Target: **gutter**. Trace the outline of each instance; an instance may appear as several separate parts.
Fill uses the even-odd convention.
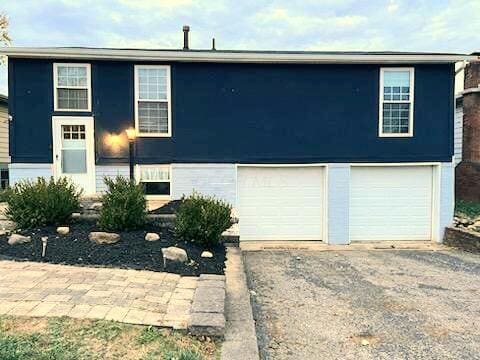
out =
[[[361,53],[357,54],[347,53],[315,53],[271,52],[211,51],[189,51],[155,50],[119,49],[75,48],[48,48],[9,47],[0,49],[0,55],[16,58],[75,59],[143,61],[202,62],[257,63],[363,63],[390,63],[394,64],[407,63],[452,63],[466,61],[479,61],[480,57],[476,55],[448,54],[394,54],[383,54]]]

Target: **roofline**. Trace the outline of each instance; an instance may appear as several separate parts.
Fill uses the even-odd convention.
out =
[[[3,102],[8,103],[8,96],[1,94],[0,95],[0,102]]]
[[[246,52],[238,51],[197,51],[126,49],[80,48],[52,48],[30,47],[8,47],[0,49],[0,55],[5,55],[14,58],[44,58],[67,59],[116,60],[157,61],[202,62],[266,63],[398,63],[452,63],[462,61],[480,61],[480,56],[459,54],[397,53],[334,53],[284,52],[272,52],[250,51]]]

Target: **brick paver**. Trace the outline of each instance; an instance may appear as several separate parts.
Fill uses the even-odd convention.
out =
[[[67,316],[77,318],[104,319],[137,324],[172,327],[181,329],[186,327],[189,319],[195,290],[199,279],[195,277],[182,277],[176,274],[131,270],[81,267],[30,262],[2,261],[0,263],[0,315],[39,316]]]

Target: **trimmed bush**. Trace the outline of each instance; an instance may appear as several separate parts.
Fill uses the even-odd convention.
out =
[[[6,202],[8,201],[8,197],[10,193],[10,188],[7,188],[3,190],[0,190],[0,202]]]
[[[195,193],[190,196],[182,199],[182,202],[176,213],[175,228],[175,232],[177,236],[186,240],[191,241],[205,247],[210,247],[219,243],[221,239],[221,234],[232,225],[231,214],[231,206],[224,201]]]
[[[125,177],[117,176],[114,180],[105,176],[104,181],[108,189],[102,198],[102,207],[100,213],[99,225],[102,229],[107,230],[119,231],[140,229],[145,224],[146,216],[146,198],[142,186],[136,184]]]
[[[69,179],[63,178],[56,180],[52,177],[48,181],[44,178],[39,177],[36,181],[22,181],[14,185],[8,192],[7,200],[8,206],[6,213],[7,218],[16,223],[19,228],[29,228],[65,224],[69,222],[72,213],[78,210],[80,206],[79,200],[81,193]]]

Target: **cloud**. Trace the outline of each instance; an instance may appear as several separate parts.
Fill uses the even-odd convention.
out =
[[[187,24],[191,25],[191,47],[196,48],[210,48],[212,36],[216,38],[217,49],[328,50],[386,50],[464,52],[479,50],[480,36],[480,0],[322,0],[271,0],[267,1],[249,0],[43,0],[5,0],[0,3],[0,11],[8,12],[11,22],[10,32],[15,46],[74,46],[148,48],[182,48],[182,25]],[[0,91],[6,92],[6,66],[1,66],[0,71]]]
[[[397,12],[399,8],[399,4],[394,0],[390,0],[387,6],[387,10],[389,13],[393,13]]]
[[[271,7],[263,9],[255,14],[252,18],[252,23],[259,25],[263,27],[268,26],[267,31],[272,31],[283,34],[304,34],[316,29],[322,28],[322,30],[339,32],[351,30],[361,25],[365,25],[368,21],[367,17],[356,15],[333,16],[326,14],[322,17],[315,14],[300,13],[284,8]]]

